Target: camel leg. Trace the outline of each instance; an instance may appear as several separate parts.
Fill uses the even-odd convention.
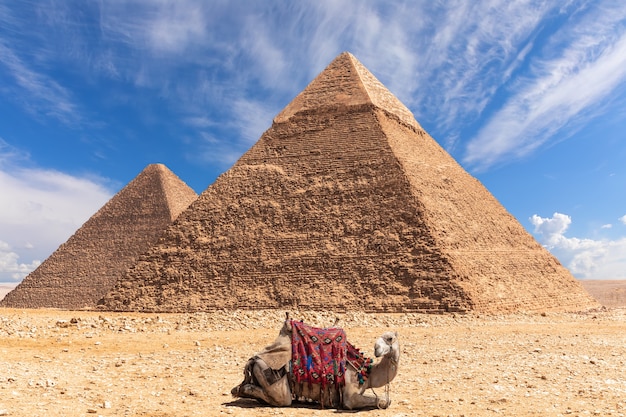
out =
[[[343,392],[343,404],[344,408],[352,410],[354,409],[375,408],[384,409],[388,408],[391,402],[387,396],[371,396],[362,394],[359,390],[347,384]]]
[[[265,403],[275,406],[290,406],[292,402],[292,396],[287,377],[286,375],[271,385],[267,380],[264,371],[269,368],[261,359],[250,360],[246,366],[244,382],[231,390],[232,394],[237,397],[253,398]]]
[[[238,385],[231,389],[231,393],[233,396],[238,397],[240,396],[240,392],[242,389],[242,387],[253,382],[252,379],[252,371],[254,364],[256,360],[254,358],[250,358],[246,364],[243,371],[244,376],[244,380]]]
[[[385,397],[374,397],[367,395],[362,395],[358,393],[353,393],[347,396],[344,393],[343,402],[343,406],[349,410],[358,410],[362,408],[387,408],[392,403],[389,399]]]
[[[256,399],[263,403],[267,404],[274,405],[272,400],[262,388],[253,384],[245,384],[240,387],[238,394],[239,397],[246,398]]]
[[[362,395],[356,393],[348,397],[344,396],[343,400],[343,404],[344,408],[352,410],[367,408],[375,408],[384,409],[388,408],[391,402],[388,398],[384,397],[376,397],[372,396]]]

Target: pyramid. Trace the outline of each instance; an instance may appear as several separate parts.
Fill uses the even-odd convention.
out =
[[[97,303],[114,285],[124,271],[144,252],[154,243],[170,223],[197,198],[197,194],[166,167],[161,164],[153,164],[148,166],[110,200],[49,257],[0,302],[0,307],[37,308],[47,307],[69,309],[94,308]]]
[[[237,308],[250,309],[269,308],[331,309],[335,311],[399,312],[478,312],[499,313],[521,311],[580,310],[598,306],[566,269],[519,224],[479,181],[469,174],[421,128],[409,110],[350,53],[342,53],[281,112],[255,145],[201,194],[166,232],[161,240],[140,258],[103,300],[104,307],[113,310],[168,311],[196,311]]]

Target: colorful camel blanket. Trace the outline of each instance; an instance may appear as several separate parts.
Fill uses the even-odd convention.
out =
[[[350,363],[356,370],[359,383],[363,384],[367,378],[373,362],[372,358],[367,358],[355,347],[347,341],[345,331],[340,328],[334,328],[322,329],[309,326],[301,322],[292,320],[292,371],[296,384],[320,384],[323,391],[332,386],[338,392],[345,384],[346,362]]]
[[[295,382],[299,384],[320,385],[324,391],[329,385],[334,385],[337,390],[345,384],[345,372],[347,343],[345,331],[339,328],[322,329],[309,326],[301,322],[292,320],[292,369]]]

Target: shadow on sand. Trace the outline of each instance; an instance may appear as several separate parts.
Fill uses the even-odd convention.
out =
[[[234,407],[247,409],[260,408],[277,408],[272,406],[265,404],[253,399],[241,398],[228,402],[222,403],[222,406],[229,407]],[[302,409],[319,410],[321,409],[318,403],[308,402],[294,401],[290,408]],[[349,410],[331,409],[336,413],[355,413],[360,410]]]

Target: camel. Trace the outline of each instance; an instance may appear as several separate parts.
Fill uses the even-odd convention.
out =
[[[397,376],[400,351],[397,332],[385,332],[375,342],[375,356],[381,359],[371,367],[365,378],[359,378],[359,372],[351,361],[346,361],[345,372],[345,384],[337,391],[325,389],[318,384],[294,384],[294,374],[290,372],[292,355],[291,349],[293,324],[288,315],[276,340],[249,360],[244,368],[244,381],[232,389],[231,393],[234,397],[251,398],[268,405],[285,407],[290,406],[294,400],[302,400],[316,402],[322,407],[342,408],[352,410],[367,408],[388,408],[391,402],[388,389],[390,382]],[[385,387],[385,396],[379,397],[372,389]],[[368,387],[375,395],[364,395]]]

